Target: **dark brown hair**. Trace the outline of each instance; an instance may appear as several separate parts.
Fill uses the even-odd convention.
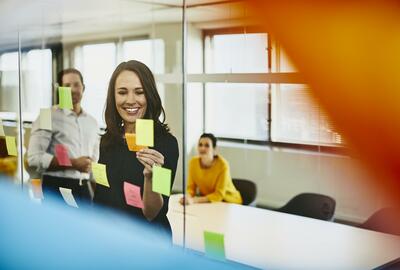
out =
[[[80,71],[74,68],[66,68],[68,69],[61,70],[57,75],[57,87],[59,87],[63,86],[63,76],[67,74],[76,74],[78,75],[83,86],[83,90],[85,90],[85,86],[84,84],[83,77]],[[59,104],[59,99],[58,90],[56,87],[55,91],[56,91],[54,95],[55,96],[54,99],[55,104]]]
[[[84,87],[84,84],[83,77],[80,71],[74,68],[69,68],[67,69],[61,70],[57,75],[57,80],[58,86],[63,86],[62,83],[63,76],[66,74],[71,74],[69,73],[77,74],[80,78],[82,84]]]
[[[204,133],[200,136],[200,140],[202,138],[209,138],[211,140],[213,148],[216,148],[217,142],[217,138],[211,133]]]
[[[115,143],[122,142],[122,138],[124,130],[122,124],[122,119],[117,110],[115,98],[115,86],[116,80],[120,73],[126,70],[134,72],[140,79],[144,92],[147,104],[147,108],[143,119],[152,119],[154,122],[155,137],[160,134],[169,132],[168,125],[164,123],[165,121],[165,112],[162,106],[160,97],[157,90],[155,80],[152,72],[146,65],[138,61],[131,60],[129,61],[120,63],[115,70],[112,75],[109,83],[106,103],[105,112],[106,132],[103,136],[101,142],[101,147],[107,147]],[[161,122],[159,119],[162,114],[164,119]]]

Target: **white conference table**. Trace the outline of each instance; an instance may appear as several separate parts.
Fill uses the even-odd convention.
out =
[[[193,204],[186,207],[186,247],[199,251],[204,252],[203,234],[205,230],[224,234],[226,259],[264,269],[372,269],[400,257],[400,237],[396,236],[362,229],[350,226],[262,209],[246,206],[224,203]],[[172,228],[174,245],[183,245],[183,207],[179,203],[180,195],[171,195],[167,216]]]

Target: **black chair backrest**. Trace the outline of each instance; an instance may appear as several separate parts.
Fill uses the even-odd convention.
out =
[[[370,216],[364,223],[359,226],[361,228],[392,234],[396,235],[400,235],[400,208],[391,207],[387,207],[379,210]]]
[[[243,179],[233,178],[232,180],[234,185],[241,195],[243,200],[243,205],[254,205],[257,194],[257,188],[255,183],[249,180]]]
[[[313,218],[323,220],[331,220],[334,214],[335,210],[336,203],[334,199],[328,196],[320,194],[312,193],[301,193],[292,198],[287,204],[277,210],[277,211],[292,214]]]

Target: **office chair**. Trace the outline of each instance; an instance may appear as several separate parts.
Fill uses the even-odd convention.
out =
[[[327,221],[332,220],[335,210],[336,203],[334,199],[328,196],[320,194],[312,193],[301,193],[294,197],[281,208],[275,210],[280,212],[298,215]]]
[[[241,195],[243,200],[243,205],[246,205],[255,206],[255,201],[257,194],[257,187],[255,183],[249,180],[243,179],[233,178],[232,180],[234,185]]]
[[[400,236],[400,208],[390,207],[380,209],[373,214],[363,223],[358,227],[365,229],[391,234],[398,235]]]

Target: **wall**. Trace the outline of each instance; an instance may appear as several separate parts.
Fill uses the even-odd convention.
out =
[[[386,204],[381,191],[372,189],[365,184],[369,176],[356,160],[343,156],[328,154],[303,151],[296,151],[279,148],[274,149],[262,146],[248,146],[229,143],[220,143],[219,152],[230,162],[232,177],[250,179],[258,185],[258,204],[274,208],[284,205],[289,199],[302,192],[312,192],[324,194],[332,197],[337,201],[335,218],[355,222],[362,222],[375,211]]]

